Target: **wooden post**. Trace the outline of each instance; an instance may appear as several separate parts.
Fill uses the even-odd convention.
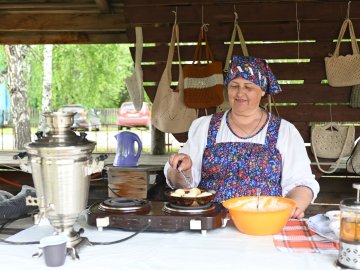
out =
[[[158,130],[153,126],[151,128],[151,154],[156,155],[161,155],[165,154],[165,133],[162,132]]]

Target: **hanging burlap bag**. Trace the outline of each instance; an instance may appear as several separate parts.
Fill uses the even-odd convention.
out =
[[[186,107],[184,103],[184,87],[183,74],[180,57],[179,44],[179,29],[177,24],[174,24],[172,32],[171,41],[166,66],[158,85],[152,108],[152,123],[159,131],[170,133],[178,133],[187,132],[193,120],[197,118],[196,110]],[[174,55],[175,39],[176,41],[179,65],[179,75],[177,91],[175,91],[170,87],[172,80],[171,68],[172,66],[172,60]]]
[[[360,84],[360,57],[358,43],[357,45],[354,29],[351,20],[347,18],[343,23],[340,31],[336,47],[333,55],[329,57],[325,57],[325,66],[327,79],[330,86],[336,87],[351,86],[355,85]],[[353,54],[348,55],[344,56],[339,55],[339,51],[341,42],[344,34],[347,28],[349,26],[350,35]]]

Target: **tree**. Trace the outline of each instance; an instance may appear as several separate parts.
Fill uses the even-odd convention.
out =
[[[24,148],[24,144],[31,141],[30,119],[29,114],[27,109],[27,90],[26,83],[24,79],[24,69],[26,65],[25,59],[28,51],[28,46],[22,45],[6,45],[5,48],[7,58],[7,62],[8,72],[7,70],[8,88],[10,93],[11,107],[11,113],[13,121],[14,128],[15,142],[15,148],[20,150]]]
[[[53,49],[53,57],[52,100],[52,109],[56,109],[65,104],[74,103],[80,103],[86,107],[106,108],[117,107],[123,102],[129,100],[129,96],[124,82],[125,78],[131,74],[133,67],[133,62],[130,55],[128,46],[116,44],[96,44],[92,45],[55,45]],[[29,94],[30,104],[38,109],[41,106],[43,66],[43,45],[34,45],[32,49],[29,59],[31,74],[27,75],[29,86]]]
[[[52,44],[48,44],[44,46],[44,52],[43,71],[44,69],[43,76],[43,81],[42,102],[42,108],[41,112],[43,113],[52,111],[51,110],[52,90],[52,56],[53,46]],[[45,132],[46,125],[45,118],[42,114],[40,118],[38,130]]]

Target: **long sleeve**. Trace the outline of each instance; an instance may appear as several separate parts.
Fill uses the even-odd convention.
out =
[[[292,189],[297,186],[306,186],[311,189],[314,195],[313,200],[315,199],[319,191],[319,185],[311,171],[310,162],[306,150],[304,142],[300,134],[293,124],[283,119],[280,125],[277,144],[276,146],[280,153],[282,158],[282,178],[281,182],[283,197]],[[188,154],[191,158],[193,163],[192,174],[194,181],[194,187],[198,185],[201,179],[201,171],[203,155],[206,146],[209,127],[211,116],[206,116],[195,120],[191,126],[188,135],[188,140],[179,152]],[[225,118],[227,113],[225,113],[218,131],[216,143],[227,142],[238,142],[264,144],[265,141],[268,124],[256,135],[247,139],[240,138],[233,134],[227,125]],[[169,167],[170,166],[167,162],[163,170],[166,176]]]
[[[286,121],[282,120],[282,125],[281,123],[277,146],[281,154],[282,158],[282,190],[284,197],[292,189],[297,186],[305,186],[309,187],[312,191],[314,195],[313,200],[315,199],[319,191],[319,185],[311,171],[310,160],[307,154],[304,142],[300,134],[296,128],[290,123]]]
[[[211,116],[202,117],[194,120],[189,130],[188,135],[188,140],[180,150],[179,153],[183,153],[187,154],[191,157],[193,165],[192,167],[193,187],[197,187],[201,179],[201,172],[203,153],[206,146],[207,135],[210,122]],[[164,168],[164,173],[166,177],[167,173],[170,166],[167,161]]]

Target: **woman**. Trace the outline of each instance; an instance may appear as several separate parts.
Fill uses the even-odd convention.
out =
[[[261,195],[276,196],[284,196],[293,199],[297,202],[297,207],[292,214],[292,218],[302,218],[307,207],[316,197],[319,191],[319,186],[312,173],[303,140],[296,128],[289,122],[267,112],[260,107],[261,98],[266,94],[276,94],[281,92],[281,88],[265,60],[259,58],[234,56],[224,82],[228,90],[229,102],[231,108],[229,111],[199,118],[192,123],[188,135],[189,139],[178,154],[171,155],[164,169],[168,185],[173,188],[198,187],[213,189],[217,192],[214,200],[218,202],[234,197],[246,195],[256,195],[256,190],[260,187]]]

